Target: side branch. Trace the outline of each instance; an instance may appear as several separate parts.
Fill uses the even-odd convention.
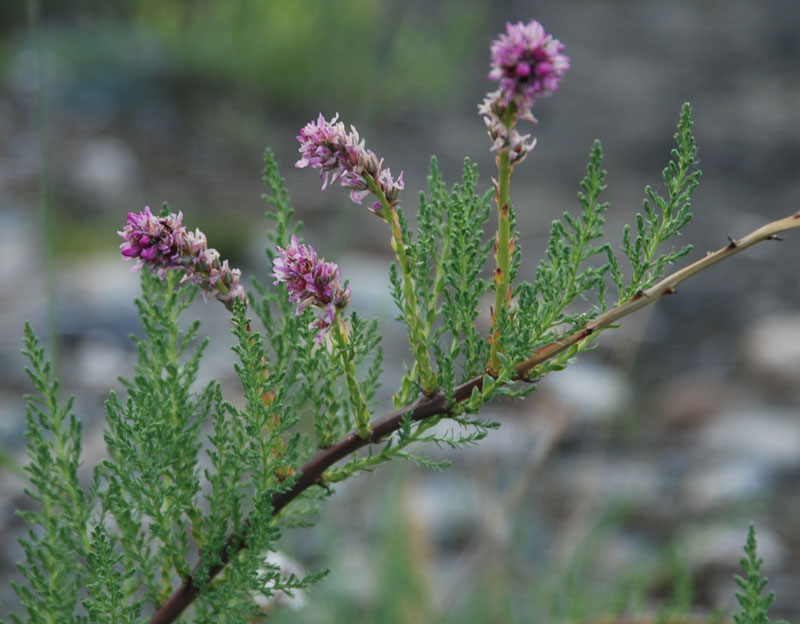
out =
[[[779,233],[800,227],[800,211],[793,215],[770,223],[712,253],[688,266],[669,275],[645,291],[641,291],[628,301],[596,318],[580,330],[555,342],[542,346],[516,368],[518,379],[524,378],[531,369],[632,313],[659,300],[663,296],[674,293],[676,286],[694,275],[727,258],[764,240],[776,240]],[[435,416],[447,415],[448,410],[444,394],[439,393],[430,397],[424,397],[408,407],[391,412],[371,425],[371,432],[365,439],[353,431],[330,447],[320,450],[301,467],[295,480],[289,489],[272,496],[272,514],[277,514],[313,484],[323,484],[323,473],[331,466],[365,446],[381,442],[387,436],[400,429],[404,416],[410,413],[411,420],[418,421]],[[196,567],[193,573],[153,615],[148,624],[168,624],[175,621],[200,592],[193,580],[198,571]],[[219,561],[206,571],[210,582],[227,564],[231,555],[247,547],[246,522],[243,534],[230,534],[219,554]],[[480,375],[456,388],[454,394],[456,401],[468,400],[475,388],[481,389],[486,375]]]
[[[669,275],[645,291],[641,291],[628,301],[612,309],[590,322],[582,329],[562,339],[539,348],[533,355],[517,367],[517,371],[522,377],[532,368],[544,362],[598,331],[605,328],[626,316],[657,301],[662,297],[676,292],[676,286],[694,275],[727,258],[765,240],[776,240],[778,234],[794,228],[800,228],[800,210],[793,215],[767,224],[738,240],[731,239],[728,245]]]

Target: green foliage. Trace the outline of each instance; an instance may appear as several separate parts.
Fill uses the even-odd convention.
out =
[[[477,167],[465,159],[462,185],[457,185],[447,200],[447,210],[450,226],[450,253],[446,256],[442,272],[445,285],[441,310],[443,325],[450,337],[447,357],[437,353],[437,360],[443,376],[442,382],[446,389],[454,380],[449,376],[453,361],[460,355],[464,358],[457,381],[462,382],[480,373],[485,366],[489,351],[488,342],[475,325],[481,300],[490,289],[490,282],[482,278],[481,274],[491,250],[492,242],[482,233],[490,214],[491,190],[480,196],[476,194],[478,175]],[[432,161],[431,177],[439,173]]]
[[[135,570],[123,562],[123,554],[117,554],[103,524],[97,524],[92,534],[91,550],[88,554],[86,562],[88,577],[87,590],[89,598],[83,601],[91,623],[115,624],[121,622],[136,622],[141,614],[141,602],[137,600],[131,602],[125,591],[126,585],[133,579]]]
[[[298,391],[284,397],[290,405],[290,413],[311,415],[316,436],[316,448],[327,447],[352,429],[356,422],[347,385],[340,377],[341,369],[340,355],[331,350],[320,347],[315,340],[316,330],[308,327],[314,316],[309,308],[298,316],[294,304],[289,302],[286,288],[283,284],[276,289],[268,289],[255,282],[261,301],[252,301],[259,314],[274,361],[273,370],[282,371],[284,387],[291,388],[297,384]],[[375,400],[382,369],[382,354],[377,322],[363,320],[354,313],[350,320],[349,343],[344,356],[349,365],[365,372],[359,383],[366,402],[371,405]],[[274,208],[266,216],[277,225],[267,236],[274,245],[266,250],[270,267],[276,254],[274,246],[285,246],[293,235],[300,235],[300,224],[291,225],[293,212],[285,182],[279,173],[277,164],[271,151],[267,150],[265,158],[265,180],[272,193],[263,197]]]
[[[62,408],[56,398],[57,383],[30,327],[26,327],[26,352],[32,364],[29,374],[41,396],[29,398],[28,432],[32,461],[28,468],[35,488],[28,493],[43,506],[41,511],[23,513],[24,520],[42,527],[23,542],[28,562],[21,567],[29,584],[17,588],[31,621],[135,622],[145,606],[161,605],[174,589],[174,580],[192,578],[202,591],[194,607],[194,621],[245,622],[257,612],[253,596],[303,588],[320,576],[285,577],[264,559],[280,536],[281,526],[304,525],[318,493],[310,493],[290,511],[275,518],[272,508],[273,497],[293,486],[295,468],[317,448],[300,436],[296,426],[309,401],[299,390],[303,377],[298,374],[297,344],[308,350],[316,348],[315,335],[285,302],[285,294],[252,301],[264,320],[280,319],[281,332],[267,332],[269,349],[251,325],[244,306],[237,302],[233,316],[237,364],[245,405],[240,409],[225,401],[216,382],[197,388],[197,377],[206,340],[198,341],[199,322],[182,327],[179,318],[196,296],[197,288],[181,283],[180,272],[168,272],[163,280],[147,271],[142,271],[142,297],[136,301],[145,336],[135,339],[137,362],[133,379],[122,379],[127,399],[112,393],[107,402],[107,429],[104,435],[109,457],[98,469],[87,494],[76,478],[80,451],[80,422],[71,412],[71,400]],[[291,211],[282,180],[270,175],[271,154],[267,154],[267,181],[273,193],[268,199],[278,205],[273,242],[288,240]],[[354,317],[351,356],[355,363],[374,356],[378,346],[376,326]],[[372,368],[364,380],[368,398],[373,399],[380,370]],[[230,551],[230,535],[246,536],[248,549]],[[213,580],[204,575],[210,566],[229,561],[224,573]],[[198,549],[201,553],[196,571],[188,567]]]
[[[740,558],[740,563],[744,576],[735,576],[735,581],[744,592],[737,592],[736,596],[740,609],[733,617],[736,624],[770,624],[768,613],[774,599],[774,593],[762,594],[768,582],[768,578],[762,577],[760,569],[764,561],[757,556],[756,547],[755,527],[751,522],[749,526],[747,539],[744,547],[745,557]]]
[[[341,480],[360,470],[369,470],[395,456],[407,457],[428,464],[428,460],[404,450],[410,442],[426,441],[457,446],[472,444],[483,436],[492,424],[461,416],[476,413],[497,395],[522,397],[536,389],[532,384],[516,388],[508,384],[516,379],[516,367],[536,348],[577,330],[606,309],[606,275],[621,281],[620,265],[608,243],[602,241],[604,217],[609,204],[599,201],[606,184],[600,142],[594,143],[579,195],[580,217],[565,214],[563,220],[553,222],[547,253],[539,266],[535,282],[516,285],[515,307],[498,311],[498,323],[502,365],[495,378],[487,377],[469,400],[457,404],[453,397],[456,385],[484,372],[489,344],[476,325],[480,301],[493,287],[484,276],[493,241],[485,231],[492,193],[477,195],[477,168],[465,161],[463,180],[449,191],[434,159],[431,164],[427,194],[420,193],[416,239],[407,219],[399,211],[399,219],[422,319],[409,319],[404,280],[395,264],[390,267],[391,292],[398,309],[397,320],[405,324],[423,325],[426,348],[433,353],[437,367],[435,389],[444,393],[453,416],[461,426],[475,431],[460,431],[453,437],[425,434],[430,423],[407,422],[396,437],[387,441],[381,451],[357,458],[329,476],[331,480]],[[645,209],[652,227],[643,229],[638,249],[644,249],[639,259],[633,258],[635,272],[627,289],[631,296],[657,279],[665,266],[688,252],[688,248],[654,258],[661,245],[689,221],[688,197],[697,184],[698,172],[690,171],[696,156],[688,104],[683,109],[676,136],[678,146],[664,174],[671,195],[665,201],[648,188]],[[592,347],[590,338],[536,368],[531,375],[535,379],[563,368],[578,354]],[[421,394],[412,370],[395,396],[396,409],[408,405]],[[597,304],[587,311],[575,312],[573,304],[592,295]],[[512,261],[513,274],[522,261],[521,249],[516,244]],[[657,223],[654,206],[661,210],[661,221]]]
[[[605,277],[609,263],[586,267],[586,263],[598,256],[609,253],[610,245],[593,243],[603,236],[604,213],[609,205],[599,201],[600,192],[606,188],[605,179],[606,171],[602,169],[603,152],[599,141],[594,142],[586,174],[580,184],[581,192],[577,195],[583,213],[578,219],[565,212],[563,221],[553,221],[546,257],[540,262],[534,284],[523,283],[519,289],[519,323],[522,339],[509,352],[520,358],[526,357],[535,345],[554,341],[563,330],[556,329],[565,326],[571,331],[581,326],[596,315],[598,310],[604,310]],[[596,293],[598,308],[582,314],[569,313],[568,308],[573,302],[591,292]]]
[[[58,381],[53,377],[52,366],[45,358],[44,352],[30,325],[26,324],[24,332],[24,353],[31,365],[26,369],[37,395],[27,395],[26,432],[30,462],[25,468],[30,477],[31,486],[25,493],[38,504],[39,510],[18,512],[21,519],[29,525],[27,537],[20,540],[26,560],[18,565],[28,585],[13,584],[26,613],[28,622],[87,622],[86,618],[76,613],[80,594],[88,579],[82,562],[90,551],[89,523],[98,485],[95,479],[85,492],[78,477],[81,449],[81,422],[72,411],[73,398],[62,404],[58,398]],[[23,622],[16,616],[12,616],[12,622]]]
[[[612,276],[618,288],[621,302],[629,299],[654,283],[662,276],[665,266],[674,262],[688,254],[692,248],[689,244],[676,251],[658,254],[660,246],[669,239],[679,234],[681,229],[689,223],[692,217],[690,211],[690,197],[699,184],[700,171],[695,168],[697,151],[692,131],[691,106],[686,102],[682,108],[675,138],[678,146],[671,151],[672,159],[662,173],[667,192],[667,198],[660,195],[649,185],[645,188],[644,214],[636,214],[636,236],[631,242],[631,227],[626,225],[623,231],[623,251],[630,261],[633,272],[630,282],[624,287],[621,272],[612,264]]]
[[[498,424],[465,416],[479,411],[479,403],[456,405],[453,396],[455,386],[483,371],[489,350],[487,341],[475,324],[481,299],[490,289],[489,282],[481,277],[492,246],[484,229],[490,210],[491,191],[477,195],[478,173],[476,166],[465,159],[462,182],[448,190],[435,157],[431,161],[428,179],[429,193],[419,195],[418,229],[416,240],[407,221],[400,213],[400,221],[415,284],[426,348],[434,354],[438,370],[436,375],[437,389],[446,395],[455,427],[442,433],[428,432],[440,420],[435,418],[420,422],[406,421],[396,436],[387,440],[379,452],[355,459],[330,476],[335,480],[341,480],[360,470],[367,470],[394,457],[401,457],[427,467],[444,467],[446,463],[404,450],[412,443],[423,442],[454,448],[474,445]],[[391,291],[399,312],[397,319],[406,322],[403,282],[395,265],[390,265]],[[396,408],[404,407],[420,395],[420,390],[407,375],[393,400]]]
[[[292,227],[291,222],[294,212],[289,200],[289,194],[285,181],[280,175],[275,157],[271,149],[266,149],[264,158],[265,172],[263,180],[270,190],[271,194],[263,194],[263,199],[271,205],[274,210],[265,212],[266,218],[275,222],[275,228],[267,232],[267,238],[275,245],[284,245],[288,243],[291,235],[298,232],[301,224],[299,223]],[[271,261],[275,256],[275,251],[269,247],[266,252]]]
[[[673,158],[663,173],[669,194],[664,199],[649,187],[633,241],[629,228],[623,234],[623,249],[634,270],[625,283],[618,260],[603,236],[605,174],[600,143],[594,143],[578,197],[580,213],[555,222],[534,282],[514,284],[511,305],[497,310],[492,337],[500,345],[490,374],[484,374],[491,354],[487,331],[479,327],[479,311],[494,290],[487,266],[495,239],[486,229],[493,191],[478,192],[478,169],[466,159],[461,182],[449,188],[433,158],[426,193],[420,193],[416,232],[399,209],[394,237],[405,244],[398,256],[405,271],[390,267],[391,290],[402,322],[411,327],[413,363],[396,393],[392,428],[373,430],[369,418],[378,401],[382,359],[379,325],[352,312],[348,318],[337,316],[327,342],[318,341],[311,308],[298,315],[283,283],[276,288],[255,282],[247,306],[236,300],[232,313],[236,373],[242,383],[237,402],[226,400],[218,383],[197,384],[206,340],[199,340],[199,322],[183,323],[182,317],[198,289],[182,282],[181,271],[167,271],[164,280],[144,270],[137,305],[145,335],[134,339],[137,357],[134,378],[122,380],[126,397],[112,393],[106,403],[108,456],[85,491],[77,479],[81,428],[68,403],[61,407],[56,397],[57,384],[30,327],[26,327],[25,344],[37,397],[28,397],[28,430],[32,497],[42,509],[21,514],[34,528],[22,542],[27,561],[20,566],[28,585],[16,587],[31,622],[136,622],[171,596],[177,582],[191,583],[200,593],[187,615],[197,622],[248,622],[259,613],[254,597],[303,589],[322,575],[286,576],[268,558],[286,528],[310,525],[318,501],[332,492],[329,486],[399,457],[428,468],[443,468],[449,461],[425,454],[426,449],[471,447],[499,425],[478,416],[485,403],[502,396],[521,398],[536,389],[531,381],[562,368],[593,344],[590,335],[520,378],[518,366],[536,349],[576,332],[607,309],[606,279],[610,276],[625,303],[654,282],[668,265],[687,253],[689,248],[662,253],[659,248],[689,222],[689,197],[698,183],[689,106],[682,108]],[[273,224],[266,253],[269,269],[277,251],[301,232],[272,152],[265,152],[265,179]],[[356,439],[363,448],[339,455],[310,476],[300,472],[342,441]],[[578,618],[588,613],[572,592],[578,575],[566,576],[561,587],[569,599],[565,617]],[[421,356],[433,356],[432,386],[422,388]],[[508,268],[513,278],[522,264],[522,251],[516,243]],[[435,399],[436,410],[422,416],[414,409]],[[676,604],[688,601],[685,585],[676,585]],[[515,231],[513,209],[508,219],[509,233]],[[588,310],[576,307],[587,299],[594,303]]]
[[[438,10],[417,14],[413,7],[358,0],[336,4],[309,2],[286,3],[275,0],[253,3],[243,0],[199,4],[188,0],[166,3],[150,0],[138,0],[134,10],[138,23],[155,34],[181,75],[195,75],[205,80],[265,94],[276,104],[294,111],[300,103],[318,101],[320,93],[336,93],[340,103],[352,106],[367,100],[383,112],[397,112],[423,101],[429,105],[440,101],[458,87],[459,53],[470,51],[472,38],[481,24],[483,10],[479,3],[470,2],[468,8],[450,1]],[[319,36],[335,31],[336,37]]]
[[[477,195],[478,174],[476,166],[465,159],[462,182],[448,191],[434,156],[431,162],[428,179],[429,193],[419,195],[418,236],[415,242],[404,218],[404,240],[408,241],[407,252],[412,262],[412,276],[416,284],[427,348],[433,350],[439,370],[438,386],[448,393],[457,381],[462,382],[484,369],[489,344],[475,325],[480,300],[488,291],[491,285],[480,276],[489,256],[491,242],[483,231],[489,216],[491,192]],[[405,320],[402,310],[403,293],[401,280],[393,264],[389,273],[393,297],[401,312],[397,319]],[[419,393],[405,385],[394,400],[397,408],[407,404]]]
[[[171,273],[163,281],[147,272],[142,272],[142,296],[137,302],[146,338],[135,338],[138,358],[134,380],[122,380],[128,394],[126,402],[113,392],[106,403],[108,428],[104,435],[110,459],[103,463],[102,474],[108,485],[101,495],[103,507],[120,526],[119,540],[127,564],[140,572],[147,599],[159,602],[169,596],[173,579],[187,577],[190,544],[186,528],[196,537],[201,531],[201,515],[196,503],[200,488],[198,462],[200,447],[200,427],[219,400],[215,383],[196,394],[192,389],[206,341],[202,342],[185,361],[181,361],[198,333],[199,323],[195,322],[186,330],[179,328],[178,317],[196,295],[195,289],[178,288],[179,275]]]
[[[691,107],[686,103],[682,108],[675,138],[678,146],[671,151],[672,159],[662,173],[669,195],[664,199],[649,186],[645,190],[645,215],[636,215],[637,233],[633,243],[628,225],[623,231],[623,249],[633,268],[631,278],[625,283],[619,261],[610,245],[602,241],[604,217],[608,204],[600,201],[600,194],[606,187],[602,148],[598,140],[594,144],[578,198],[581,209],[579,218],[566,213],[562,220],[553,222],[546,257],[540,262],[534,283],[522,283],[517,288],[517,308],[508,319],[501,319],[509,328],[500,332],[506,357],[515,365],[525,360],[536,347],[553,342],[575,331],[607,309],[607,290],[606,277],[610,276],[619,293],[618,305],[632,299],[663,276],[665,267],[689,253],[691,246],[675,251],[661,253],[661,246],[677,234],[691,219],[689,198],[699,183],[700,171],[694,169],[697,150],[692,132]],[[596,333],[565,352],[531,371],[529,377],[538,378],[561,369],[574,357],[592,346]],[[590,296],[595,299],[597,305],[587,310],[575,311],[575,303]]]

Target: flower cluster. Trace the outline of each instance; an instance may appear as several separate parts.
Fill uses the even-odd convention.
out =
[[[491,68],[489,79],[500,81],[500,88],[488,94],[479,109],[493,143],[491,151],[508,150],[510,164],[520,163],[534,147],[536,142],[529,134],[523,135],[513,128],[517,120],[537,122],[530,109],[537,97],[555,92],[564,74],[569,68],[569,58],[561,53],[564,48],[563,44],[546,33],[540,23],[533,20],[526,25],[521,22],[514,25],[507,24],[506,33],[500,35],[491,45]]]
[[[290,244],[283,248],[277,246],[278,255],[273,259],[273,270],[274,284],[285,283],[289,292],[289,300],[298,304],[297,312],[299,316],[306,307],[312,306],[319,309],[318,317],[310,326],[318,329],[317,340],[322,343],[325,334],[334,322],[336,310],[347,306],[350,299],[350,288],[348,284],[341,285],[341,269],[334,263],[326,262],[318,257],[313,247],[300,244],[296,236],[292,236]]]
[[[245,291],[240,282],[241,270],[229,268],[227,260],[221,261],[219,251],[208,247],[205,234],[198,229],[193,232],[188,231],[182,224],[182,213],[157,217],[151,213],[148,206],[142,212],[128,214],[126,226],[118,234],[124,241],[120,246],[121,254],[127,258],[134,258],[138,261],[131,270],[139,270],[145,265],[153,268],[162,279],[171,268],[186,271],[182,281],[198,285],[205,293],[211,293],[230,309],[234,298],[246,302]]]
[[[170,268],[182,268],[181,260],[185,247],[186,229],[182,225],[182,213],[173,214],[160,218],[154,217],[148,206],[140,213],[129,212],[124,230],[116,232],[125,240],[120,246],[121,254],[127,258],[136,258],[137,262],[132,270],[137,270],[146,264],[157,269],[162,279]]]
[[[505,105],[509,106],[513,100],[520,112],[530,108],[538,96],[545,95],[556,91],[564,73],[569,69],[569,58],[561,53],[565,47],[562,43],[546,33],[542,25],[534,19],[527,24],[520,22],[516,24],[506,23],[506,33],[500,35],[491,45],[491,68],[489,79],[500,81],[500,89]]]
[[[349,134],[345,129],[344,123],[338,120],[338,113],[329,123],[321,113],[317,120],[308,123],[296,138],[301,144],[300,148],[301,158],[295,164],[296,168],[312,167],[320,170],[320,176],[323,180],[323,190],[331,183],[339,181],[340,185],[351,189],[350,198],[356,203],[360,204],[363,198],[376,188],[370,186],[370,180],[379,189],[391,207],[397,204],[399,192],[404,188],[403,173],[395,180],[389,168],[383,168],[383,159],[379,160],[373,151],[366,149],[355,127],[351,126]],[[383,204],[379,201],[375,201],[370,208],[371,212],[383,217]]]

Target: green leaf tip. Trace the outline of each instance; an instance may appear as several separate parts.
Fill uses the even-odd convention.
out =
[[[770,624],[768,613],[775,597],[774,591],[762,596],[769,579],[761,575],[761,568],[764,560],[757,555],[756,532],[752,522],[748,529],[748,535],[744,547],[745,557],[740,558],[740,564],[744,575],[734,577],[736,583],[744,591],[735,593],[740,608],[739,612],[733,615],[734,623],[739,624]]]

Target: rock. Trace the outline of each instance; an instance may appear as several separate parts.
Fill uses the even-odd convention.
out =
[[[734,458],[718,465],[706,466],[691,474],[682,489],[685,504],[693,511],[707,512],[725,505],[746,502],[767,491],[771,482],[767,467],[757,461]]]
[[[487,493],[482,491],[481,485],[472,479],[457,477],[454,473],[445,475],[427,474],[425,479],[417,481],[413,484],[413,492],[405,499],[412,505],[408,512],[409,520],[425,527],[436,543],[447,549],[458,549],[465,541],[469,540],[482,521],[487,510]]]
[[[352,288],[352,305],[364,319],[376,316],[383,318],[390,318],[396,316],[396,306],[390,295],[389,266],[393,260],[389,255],[364,252],[351,249],[343,250],[338,259],[331,256],[331,250],[327,253],[318,245],[313,245],[321,257],[325,256],[327,260],[337,261],[342,270],[343,278],[349,280]],[[398,323],[386,323],[386,329],[396,331],[405,334],[403,326]]]
[[[365,545],[363,536],[340,534],[335,540],[329,555],[333,570],[329,580],[333,591],[346,597],[358,604],[368,604],[374,596],[377,589],[378,578],[376,572],[375,553]]]
[[[2,440],[2,447],[1,452],[8,455],[10,460],[13,450],[22,448],[25,444],[24,433],[26,425],[26,404],[21,393],[4,390],[0,390],[0,413],[4,415],[0,422],[0,440]]]
[[[110,343],[106,341],[89,339],[81,341],[70,359],[70,366],[69,377],[77,381],[93,396],[101,396],[106,395],[111,387],[119,389],[118,376],[132,377],[133,371],[133,366],[135,362],[135,356],[130,349],[123,348],[120,344]]]
[[[718,455],[731,459],[749,459],[772,470],[783,469],[792,469],[800,467],[800,422],[795,411],[769,407],[759,407],[752,409],[743,409],[725,414],[706,425],[698,434],[697,443],[703,456],[713,456]]]
[[[89,140],[78,153],[75,174],[76,178],[85,188],[87,193],[98,194],[108,197],[114,197],[131,187],[136,172],[137,164],[135,155],[126,142],[116,137],[110,136],[101,136]]]
[[[617,532],[603,538],[598,545],[599,552],[596,559],[603,575],[607,578],[622,579],[649,557],[654,555],[654,545],[639,535],[622,532]]]
[[[553,482],[552,488],[561,499],[567,497],[582,501],[589,499],[602,499],[605,503],[634,501],[638,505],[656,505],[663,504],[664,498],[665,478],[649,457],[640,459],[626,458],[609,459],[602,454],[591,453],[583,453],[578,456],[560,461],[548,467],[548,480]]]
[[[648,405],[654,414],[669,426],[688,427],[703,425],[708,419],[717,415],[721,407],[719,397],[736,397],[740,390],[739,386],[727,383],[720,371],[694,370],[669,378],[657,387]]]
[[[742,353],[750,369],[771,381],[776,379],[785,383],[800,382],[800,313],[783,313],[760,319],[745,331],[742,340]]]
[[[566,409],[574,410],[577,422],[607,422],[620,412],[630,400],[630,390],[626,376],[610,366],[583,361],[579,361],[566,369],[552,374],[541,382],[540,391],[554,393]]]

